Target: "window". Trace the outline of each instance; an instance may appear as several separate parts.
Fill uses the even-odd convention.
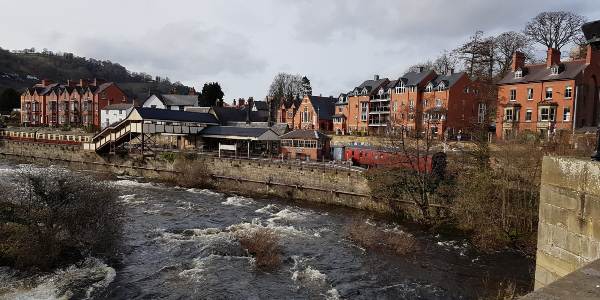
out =
[[[510,92],[510,96],[509,100],[512,101],[516,101],[516,89],[511,89]]]
[[[309,113],[307,107],[304,107],[304,110],[301,115],[301,121],[302,123],[306,123],[310,122],[309,115]]]
[[[505,121],[514,121],[514,110],[512,108],[509,108],[505,109]]]
[[[570,107],[564,107],[563,112],[563,121],[570,121]]]
[[[573,98],[572,97],[572,88],[571,86],[567,86],[565,89],[564,97],[567,99]]]
[[[440,99],[436,99],[435,105],[437,106],[435,107],[441,107],[443,105],[443,101]]]
[[[540,108],[540,115],[539,120],[542,121],[555,121],[556,108],[554,107],[544,107]]]
[[[527,100],[533,100],[533,92],[534,94],[533,88],[528,88],[527,91]]]
[[[361,102],[361,121],[367,121],[368,113],[368,103],[366,102]]]
[[[396,112],[398,107],[397,102],[394,102],[393,105],[393,111]]]
[[[414,100],[409,100],[409,108],[414,108]]]
[[[522,78],[523,74],[522,70],[517,70],[515,73],[515,78]]]
[[[548,99],[552,99],[552,94],[553,90],[552,87],[547,87],[546,90],[545,98]]]
[[[479,103],[478,106],[478,123],[483,123],[485,120],[486,108],[486,104],[484,103]]]
[[[401,85],[395,88],[395,90],[397,94],[402,93],[406,92],[405,91],[405,87],[403,83],[401,83]]]
[[[527,122],[531,122],[532,118],[532,111],[531,109],[527,109],[526,112],[525,117],[525,121]]]
[[[154,105],[151,105],[151,108],[156,108],[158,106]]]
[[[552,66],[551,69],[551,74],[554,75],[558,75],[559,73],[559,67],[557,66]]]
[[[433,86],[430,82],[430,84],[428,84],[426,88],[426,92],[432,92],[433,90]]]
[[[422,103],[423,105],[423,107],[427,107],[428,105],[428,100],[427,99],[423,99]]]
[[[181,105],[179,107],[179,111],[184,111],[185,110],[185,106]]]

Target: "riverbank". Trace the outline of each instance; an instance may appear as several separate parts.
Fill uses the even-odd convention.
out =
[[[489,254],[481,253],[472,248],[465,238],[433,234],[415,225],[399,223],[356,209],[276,198],[253,198],[201,189],[191,189],[150,182],[141,182],[125,175],[107,180],[118,189],[121,201],[126,208],[126,220],[121,262],[115,266],[108,266],[96,260],[35,278],[33,287],[20,285],[25,279],[4,286],[5,295],[42,295],[59,300],[65,291],[80,295],[75,289],[85,291],[92,286],[97,299],[166,298],[217,298],[242,299],[253,298],[338,299],[344,298],[361,299],[385,298],[432,299],[472,299],[495,295],[500,284],[513,281],[517,291],[526,291],[531,281],[530,271],[531,261],[513,252],[505,251]],[[255,268],[252,258],[245,254],[232,235],[267,227],[278,234],[281,244],[282,265],[274,271],[263,272]],[[414,237],[419,250],[405,255],[396,255],[362,248],[347,237],[349,229],[358,222],[382,231],[407,233]],[[10,172],[3,170],[21,168],[15,165],[0,168],[0,175],[10,176]],[[0,281],[15,278],[5,274],[0,269]]]

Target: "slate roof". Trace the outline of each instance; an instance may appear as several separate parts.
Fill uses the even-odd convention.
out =
[[[298,129],[285,134],[281,136],[280,135],[280,139],[293,139],[314,140],[326,140],[331,139],[326,135],[324,134],[319,131],[314,130],[310,130]]]
[[[213,107],[214,112],[221,124],[225,124],[228,122],[247,122],[247,108],[240,109],[235,107]],[[269,116],[264,116],[262,112],[258,111],[250,111],[250,122],[266,122]]]
[[[446,75],[439,75],[432,80],[431,82],[433,83],[434,87],[438,86],[443,81],[447,89],[448,88],[449,88],[455,84],[462,76],[466,75],[466,73],[464,72],[457,72],[459,73],[455,73]]]
[[[111,104],[101,109],[104,110],[125,110],[129,109],[133,107],[133,104],[131,103],[120,103],[118,104]]]
[[[232,136],[243,137],[256,138],[271,130],[270,128],[245,127],[223,126],[211,126],[206,128],[201,131],[201,135]]]
[[[253,103],[254,107],[258,110],[268,110],[268,105],[266,101],[253,101]]]
[[[166,121],[187,122],[201,123],[212,124],[218,124],[218,120],[216,119],[214,115],[207,113],[200,113],[181,111],[168,110],[164,109],[152,108],[146,108],[140,107],[135,109],[140,115],[143,119],[162,120]]]
[[[335,111],[335,104],[336,98],[329,97],[313,96],[309,96],[310,101],[314,109],[318,114],[318,119],[331,120],[332,117]]]
[[[576,61],[563,62],[561,63],[562,67],[562,71],[556,75],[552,75],[550,69],[546,67],[546,64],[530,65],[525,66],[522,78],[515,78],[515,72],[509,72],[503,79],[498,82],[498,84],[515,84],[531,82],[535,82],[559,80],[575,79],[587,66],[584,60],[574,60]]]
[[[165,94],[161,94],[160,97],[159,97],[164,104],[170,106],[198,106],[198,96],[196,95],[187,95]]]
[[[401,81],[403,82],[405,86],[418,86],[424,83],[424,79],[428,76],[433,73],[433,70],[427,70],[429,71],[419,72],[410,72],[406,73],[399,78],[398,83]]]

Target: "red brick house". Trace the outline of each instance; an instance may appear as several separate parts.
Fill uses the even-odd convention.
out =
[[[285,157],[291,159],[314,160],[320,160],[324,158],[329,158],[330,148],[330,138],[326,135],[316,130],[297,129],[280,136],[281,148],[281,154]]]
[[[48,80],[44,80],[30,88],[26,89],[21,95],[21,124],[29,126],[60,126],[67,125],[100,127],[100,113],[101,109],[111,104],[128,103],[129,101],[126,95],[115,83],[109,82],[105,82],[95,79],[89,82],[82,79],[77,82],[69,81],[65,84],[52,83]]]
[[[386,86],[390,81],[386,78],[380,79],[378,75],[375,75],[373,80],[366,80],[360,85],[354,88],[351,92],[347,93],[347,105],[345,109],[347,110],[346,119],[347,132],[351,133],[356,132],[363,132],[365,133],[369,131],[369,110],[371,97],[374,97],[380,87]]]
[[[276,114],[276,119],[277,123],[287,124],[289,129],[294,129],[294,117],[299,108],[301,103],[302,103],[302,99],[298,98],[294,98],[296,99],[282,101],[282,102]]]
[[[588,46],[586,59],[561,62],[560,53],[557,49],[548,49],[545,64],[525,65],[525,58],[523,54],[518,52],[514,53],[510,72],[498,83],[498,104],[496,134],[498,138],[508,138],[517,134],[525,132],[535,133],[545,138],[558,131],[567,131],[572,132],[578,128],[598,125],[600,120],[600,101],[598,95],[598,81],[600,74],[600,60],[599,51]]]
[[[326,131],[333,131],[333,118],[335,107],[335,99],[332,97],[310,96],[304,96],[297,109],[294,115],[292,128],[297,129],[319,130]]]
[[[339,95],[339,96],[335,104],[335,111],[332,117],[333,125],[333,129],[336,134],[341,135],[345,135],[348,131],[348,95],[343,93]]]

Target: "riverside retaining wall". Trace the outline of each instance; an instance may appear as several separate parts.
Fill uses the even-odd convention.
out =
[[[535,289],[541,288],[555,281],[600,258],[600,162],[572,158],[550,157],[544,157],[543,164],[540,197],[538,239],[536,258]],[[577,290],[577,285],[572,287]]]
[[[215,181],[216,189],[251,195],[260,195],[338,205],[385,213],[390,211],[388,206],[371,198],[367,181],[361,172],[314,165],[306,165],[273,161],[218,158],[207,156],[200,156],[205,162]],[[73,169],[108,172],[120,175],[140,176],[150,179],[161,179],[174,174],[181,176],[174,167],[174,163],[159,159],[113,155],[101,156],[93,152],[83,151],[77,146],[54,145],[26,142],[0,141],[0,156],[7,157],[30,163],[63,165]]]

